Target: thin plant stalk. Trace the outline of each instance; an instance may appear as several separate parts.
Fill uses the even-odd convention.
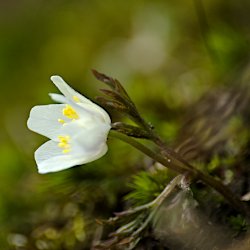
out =
[[[205,174],[188,163],[184,160],[179,157],[176,157],[177,154],[174,151],[166,150],[165,146],[159,138],[155,136],[154,139],[156,143],[164,150],[164,155],[161,153],[157,153],[136,140],[130,137],[120,133],[114,131],[110,131],[110,136],[121,140],[129,144],[135,148],[142,152],[151,158],[160,163],[166,167],[178,173],[188,176],[193,180],[198,179],[202,181],[206,184],[211,187],[219,193],[238,211],[247,216],[249,216],[249,211],[244,205],[231,191],[231,190],[224,185],[219,181],[215,179],[211,176]]]

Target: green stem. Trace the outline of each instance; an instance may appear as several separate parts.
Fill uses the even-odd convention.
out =
[[[185,173],[189,171],[190,170],[183,165],[176,165],[174,159],[169,158],[163,158],[162,156],[145,146],[141,143],[135,140],[128,136],[111,130],[109,135],[112,137],[117,138],[129,144],[145,154],[151,158],[162,164],[162,165],[166,166],[176,172],[181,173]]]
[[[173,151],[168,150],[164,150],[164,157],[160,154],[153,151],[141,143],[128,136],[114,131],[110,131],[110,136],[121,140],[129,144],[145,154],[156,161],[160,163],[166,167],[178,173],[185,174],[183,175],[189,174],[192,179],[200,179],[206,184],[213,188],[225,198],[233,207],[244,215],[249,216],[249,211],[239,199],[235,197],[235,195],[225,186],[219,181],[218,181],[211,176],[203,173],[186,162],[178,156],[176,157],[177,154]],[[158,137],[154,137],[159,140],[157,144],[162,147],[166,148],[162,141]]]

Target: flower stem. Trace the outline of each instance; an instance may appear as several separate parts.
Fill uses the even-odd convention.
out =
[[[167,149],[162,141],[156,136],[154,142],[162,148],[164,148],[163,152],[159,153],[153,151],[141,143],[134,139],[130,137],[120,133],[114,131],[110,131],[110,136],[121,140],[129,144],[145,154],[156,161],[160,163],[166,167],[176,172],[181,174],[188,175],[192,180],[199,179],[222,195],[236,210],[247,216],[250,216],[249,211],[245,205],[231,192],[231,190],[224,185],[219,181],[213,178],[212,176],[205,174],[188,163],[183,159],[177,155],[174,151]]]

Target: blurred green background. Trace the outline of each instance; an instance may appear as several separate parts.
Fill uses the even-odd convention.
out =
[[[187,1],[144,0],[130,1],[119,0],[115,1],[60,0],[28,0],[20,1],[0,1],[0,98],[1,106],[0,163],[0,249],[89,249],[92,235],[99,234],[95,230],[95,218],[107,218],[122,207],[122,196],[129,191],[128,183],[132,175],[147,164],[142,155],[127,145],[112,140],[108,143],[110,149],[105,157],[83,167],[77,167],[58,173],[43,175],[38,175],[33,157],[34,150],[47,139],[28,131],[26,124],[30,109],[35,105],[51,103],[47,93],[57,91],[49,79],[52,74],[59,74],[76,89],[91,99],[98,95],[98,88],[104,87],[95,80],[90,70],[94,68],[121,81],[147,120],[153,123],[169,144],[174,139],[178,123],[187,108],[212,87],[226,84],[238,69],[244,68],[248,60],[250,32],[250,2],[246,0],[240,1],[225,1],[219,0],[203,1],[203,6],[199,0]]]

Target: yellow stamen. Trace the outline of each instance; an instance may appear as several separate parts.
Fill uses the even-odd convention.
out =
[[[73,100],[77,103],[78,102],[80,102],[80,100],[77,96],[73,96]]]
[[[70,119],[79,119],[79,115],[77,113],[71,106],[67,104],[65,108],[63,110],[63,115]]]
[[[58,119],[58,122],[62,124],[64,124],[66,122],[62,119]]]
[[[67,144],[70,139],[70,136],[66,136],[68,135],[64,136],[58,136],[58,138],[61,144],[62,143],[66,143]]]
[[[70,136],[58,136],[59,141],[58,146],[59,147],[63,149],[63,151],[61,152],[66,153],[70,152],[70,146],[69,144]]]
[[[68,149],[65,149],[61,152],[66,153],[68,153],[72,150]]]

